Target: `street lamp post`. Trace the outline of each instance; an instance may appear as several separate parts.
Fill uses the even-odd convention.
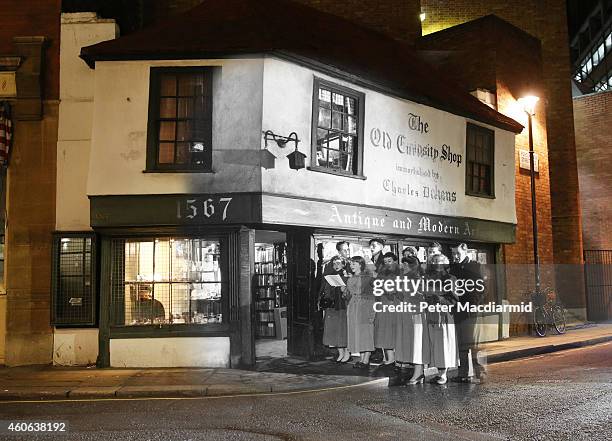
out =
[[[529,149],[530,171],[531,199],[532,217],[533,239],[533,247],[535,270],[535,281],[536,293],[540,293],[540,289],[541,285],[540,280],[540,268],[539,261],[538,238],[537,209],[535,181],[535,165],[534,154],[533,137],[532,118],[535,114],[535,106],[539,99],[537,96],[527,96],[518,100],[523,107],[523,110],[527,113],[528,119],[528,131]]]

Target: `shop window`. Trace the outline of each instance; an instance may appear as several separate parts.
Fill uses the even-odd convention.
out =
[[[363,164],[363,122],[365,94],[316,78],[314,82],[313,103],[313,116],[311,169],[335,174],[353,176],[362,176]]]
[[[212,159],[212,68],[151,68],[148,133],[147,171],[210,171]]]
[[[55,234],[53,245],[52,310],[52,317],[51,322],[56,326],[90,326],[96,324],[95,255],[95,242],[93,234],[88,233]]]
[[[467,151],[466,174],[466,195],[494,198],[494,131],[468,123],[467,128],[466,153]]]
[[[111,323],[116,326],[207,324],[224,322],[222,298],[226,282],[222,275],[221,252],[221,241],[202,238],[150,238],[148,239],[114,239],[112,245]]]

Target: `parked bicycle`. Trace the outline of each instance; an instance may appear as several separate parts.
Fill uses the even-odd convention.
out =
[[[564,334],[566,330],[566,311],[562,303],[558,300],[555,292],[550,288],[542,288],[540,291],[532,294],[530,299],[533,303],[533,312],[534,328],[537,335],[541,337],[546,336],[548,327],[553,327],[558,334]]]

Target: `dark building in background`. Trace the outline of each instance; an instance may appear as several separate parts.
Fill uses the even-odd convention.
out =
[[[612,192],[612,174],[609,164],[612,159],[612,138],[610,128],[612,124],[612,1],[608,0],[571,2],[569,6],[576,17],[569,25],[572,32],[571,56],[573,68],[574,94],[573,101],[578,169],[580,182],[584,248],[585,253],[588,317],[592,320],[607,320],[612,318],[612,274],[609,270],[612,260]]]
[[[571,42],[571,59],[573,71],[573,79],[582,94],[612,90],[612,0],[600,0],[589,10],[580,26],[576,30]]]

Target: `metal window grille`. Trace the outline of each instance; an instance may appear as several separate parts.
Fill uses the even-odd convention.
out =
[[[493,174],[494,164],[494,132],[488,129],[470,124],[467,125],[467,135],[466,150],[467,154],[466,171],[466,193],[471,195],[482,196],[494,196]]]
[[[97,305],[95,285],[95,242],[92,234],[71,234],[67,235],[56,235],[54,239],[53,252],[53,271],[52,286],[53,298],[51,323],[57,326],[91,326],[96,324],[96,309]]]
[[[173,324],[202,324],[223,322],[222,298],[226,283],[222,270],[220,241],[201,238],[140,238],[138,239],[116,239],[112,241],[111,306],[111,323],[116,326],[131,326]]]
[[[315,92],[314,104],[316,111],[316,144],[315,157],[313,161],[315,165],[336,172],[355,175],[359,174],[360,146],[359,134],[361,129],[360,110],[360,102],[363,98],[357,93],[325,83],[318,83]]]

